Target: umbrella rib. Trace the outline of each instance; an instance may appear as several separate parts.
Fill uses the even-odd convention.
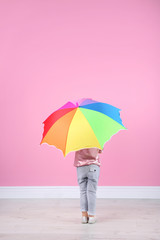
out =
[[[101,146],[101,145],[96,135],[95,134],[94,130],[93,129],[88,120],[85,116],[83,113],[83,115],[84,117],[88,123],[92,130],[100,146]],[[89,108],[89,110],[90,110],[90,109]]]
[[[77,108],[73,116],[72,117],[72,118],[68,127],[68,130],[66,136],[65,144],[64,147],[65,145],[64,154],[65,157],[67,143],[68,135],[70,126],[77,111]],[[75,109],[74,108],[74,110],[75,110]]]

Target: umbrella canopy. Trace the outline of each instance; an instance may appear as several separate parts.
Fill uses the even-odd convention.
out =
[[[77,101],[76,103],[68,102],[63,106],[51,114],[44,122],[44,130],[42,140],[40,144],[45,143],[56,146],[58,149],[62,150],[64,157],[70,152],[79,150],[85,148],[96,148],[103,149],[105,143],[115,134],[119,131],[127,129],[124,126],[120,117],[120,113],[121,109],[115,107],[109,104],[100,102],[90,99],[84,99]]]

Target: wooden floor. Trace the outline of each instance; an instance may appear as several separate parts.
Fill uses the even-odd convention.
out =
[[[97,239],[122,240],[160,240],[160,200],[142,199],[98,199],[97,197],[96,208],[97,223],[93,224],[81,224],[80,199],[0,199],[0,240],[43,240],[81,240],[91,239],[96,240]]]

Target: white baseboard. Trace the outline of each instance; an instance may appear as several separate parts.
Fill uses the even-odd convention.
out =
[[[18,186],[14,187],[0,187],[0,198],[79,198],[80,196],[80,191],[79,186],[21,186]],[[125,198],[156,199],[160,199],[160,187],[154,186],[98,186],[97,189],[97,198]]]

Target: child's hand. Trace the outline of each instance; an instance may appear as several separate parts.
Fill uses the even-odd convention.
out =
[[[104,146],[102,150],[100,149],[99,148],[98,153],[102,153],[104,149]]]
[[[102,149],[101,151],[99,148],[98,153],[102,153]]]

